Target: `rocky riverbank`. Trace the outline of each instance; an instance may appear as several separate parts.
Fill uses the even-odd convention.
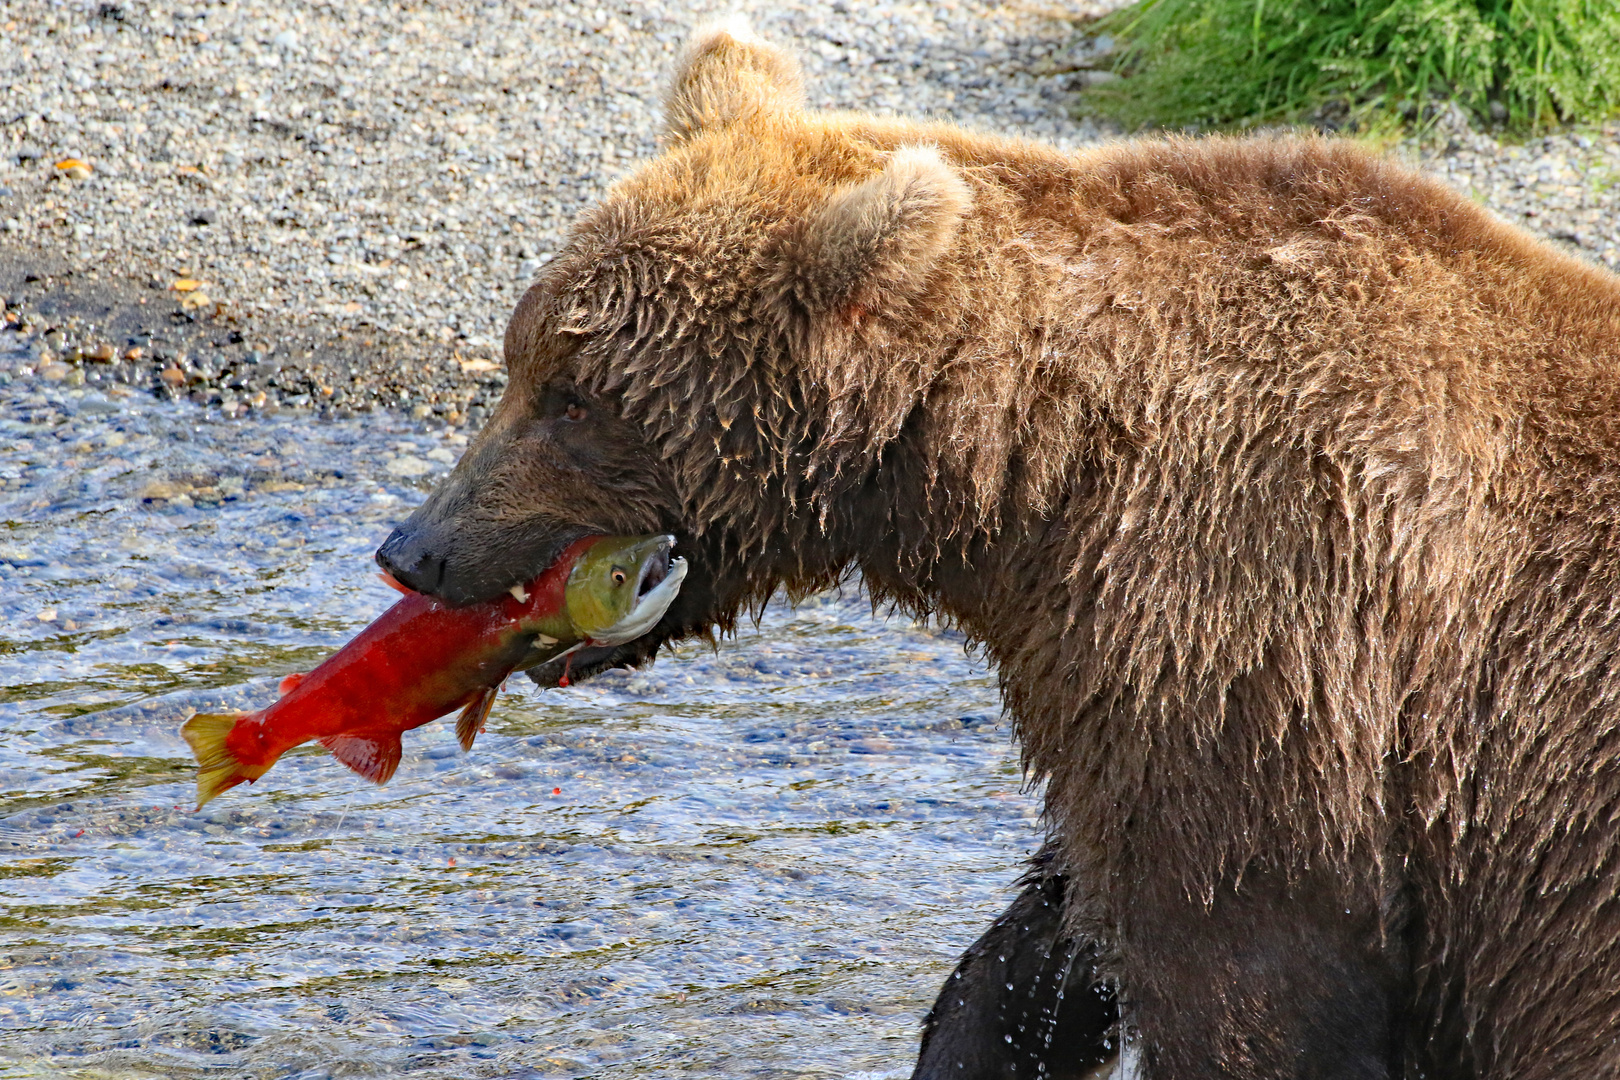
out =
[[[617,177],[656,151],[661,83],[692,26],[734,8],[714,2],[613,4],[451,2],[428,9],[262,2],[49,5],[31,0],[0,4],[0,254],[0,291],[7,330],[26,335],[28,360],[0,377],[113,384],[217,407],[232,416],[292,407],[340,417],[385,407],[449,426],[476,426],[500,393],[499,335],[514,302],[561,243],[568,224]],[[1083,23],[1113,0],[1042,7],[971,0],[913,4],[835,2],[749,8],[760,32],[793,47],[803,59],[811,104],[925,114],[1077,147],[1112,135],[1075,115],[1076,96],[1101,77]],[[1431,143],[1397,151],[1515,221],[1588,258],[1620,269],[1620,124],[1505,146],[1455,117]]]

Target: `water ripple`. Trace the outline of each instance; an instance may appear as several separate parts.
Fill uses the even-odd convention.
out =
[[[183,407],[17,380],[0,386],[0,974],[0,1076],[295,1077],[660,1076],[840,1077],[904,1075],[921,1013],[953,957],[993,915],[1039,831],[988,676],[952,633],[874,617],[858,594],[776,606],[717,653],[694,645],[650,668],[544,694],[513,682],[472,754],[461,754],[446,723],[411,732],[398,776],[374,789],[313,749],[293,752],[264,780],[192,813],[192,765],[175,728],[189,710],[254,707],[271,699],[278,676],[310,665],[383,609],[393,595],[371,576],[370,550],[427,490],[385,472],[391,455],[459,447],[394,419],[321,422],[293,417],[230,422]]]

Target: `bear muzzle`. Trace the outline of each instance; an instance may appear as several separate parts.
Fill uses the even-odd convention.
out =
[[[436,517],[427,503],[391,533],[375,554],[377,564],[404,586],[458,606],[486,601],[529,579],[552,563],[570,543],[599,530],[582,527],[558,528],[539,522],[500,527]]]
[[[408,529],[408,524],[393,531],[375,553],[375,560],[382,569],[407,588],[430,595],[436,594],[445,575],[446,559],[428,550],[417,531]]]

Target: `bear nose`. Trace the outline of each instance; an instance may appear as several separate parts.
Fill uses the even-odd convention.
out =
[[[444,577],[446,560],[428,550],[413,533],[397,527],[375,553],[375,559],[378,564],[404,586],[418,592],[432,594],[440,585]]]

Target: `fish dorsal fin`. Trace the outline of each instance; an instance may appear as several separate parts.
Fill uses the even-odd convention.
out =
[[[482,731],[498,693],[498,687],[490,687],[473,698],[463,710],[458,718],[456,726],[456,734],[464,751],[470,751],[478,733]]]
[[[293,691],[305,678],[305,673],[294,673],[286,676],[282,679],[278,685],[278,691],[280,696],[285,696]]]
[[[398,732],[384,732],[370,733],[361,732],[335,735],[319,740],[339,761],[371,782],[379,784],[386,783],[396,771],[402,756],[402,747]]]

